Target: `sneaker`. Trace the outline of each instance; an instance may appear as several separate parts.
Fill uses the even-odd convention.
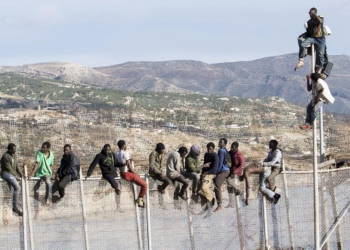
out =
[[[21,211],[16,207],[14,208],[13,208],[12,212],[13,210],[13,212],[18,214],[19,216],[23,216],[23,212]]]
[[[236,190],[235,195],[238,196],[241,194],[240,190]]]
[[[160,186],[162,185],[158,185],[157,187],[158,191],[162,194],[165,194],[165,190]]]
[[[121,190],[119,189],[115,189],[116,194],[119,195],[121,194]]]
[[[320,76],[321,79],[325,80],[327,77],[327,75],[323,73],[321,73]]]
[[[145,201],[144,203],[143,198],[138,198],[136,201],[136,205],[137,203],[138,207],[145,208]]]
[[[297,65],[294,69],[295,71],[300,68],[304,66],[304,61],[301,59],[300,59],[298,64]]]
[[[311,125],[310,124],[307,124],[300,126],[300,129],[305,130],[307,130],[311,128]]]
[[[280,199],[281,195],[276,193],[275,194],[273,198],[273,204],[277,204],[279,199]]]

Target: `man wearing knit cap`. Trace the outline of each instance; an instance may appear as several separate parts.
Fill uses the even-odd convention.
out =
[[[200,165],[201,167],[199,155],[200,155],[200,148],[198,145],[194,145],[190,148],[190,152],[187,156],[185,160],[185,167],[184,176],[189,179],[192,180],[192,196],[195,196],[199,190],[198,184],[200,179],[200,172],[201,170]]]
[[[163,143],[157,143],[155,151],[152,152],[149,157],[149,175],[156,180],[163,182],[163,184],[162,185],[158,185],[157,188],[160,193],[164,194],[166,187],[172,182],[166,176],[163,172],[162,167],[162,160],[165,149],[165,147]]]

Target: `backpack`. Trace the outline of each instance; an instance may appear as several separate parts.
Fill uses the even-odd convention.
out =
[[[231,155],[227,150],[226,148],[226,155],[225,153],[224,163],[227,167],[231,168],[232,166],[232,160]]]

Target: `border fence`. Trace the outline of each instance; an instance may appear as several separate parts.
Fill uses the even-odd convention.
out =
[[[157,183],[151,178],[144,176],[149,183],[149,190],[147,194],[147,206],[144,210],[134,205],[136,188],[131,183],[121,180],[122,192],[119,197],[105,180],[98,178],[74,181],[67,186],[65,199],[58,203],[53,203],[48,207],[44,205],[45,185],[37,179],[23,180],[21,196],[23,203],[24,217],[18,217],[11,210],[12,199],[6,182],[0,180],[0,199],[2,207],[0,211],[1,226],[0,249],[263,249],[267,247],[274,249],[314,249],[313,214],[313,190],[312,171],[286,171],[276,177],[276,184],[282,196],[278,204],[265,204],[258,190],[258,175],[251,175],[251,199],[248,207],[244,203],[244,195],[233,196],[227,192],[227,187],[223,185],[223,206],[228,207],[217,213],[203,212],[199,202],[195,203],[193,199],[187,202],[176,198],[174,187],[168,188],[163,196],[156,189]],[[350,249],[350,239],[348,235],[350,224],[349,208],[350,204],[350,167],[319,171],[320,184],[319,189],[320,215],[321,239],[325,240],[325,249]],[[266,221],[263,213],[266,209]],[[240,188],[244,188],[243,181]],[[53,201],[57,194],[53,194]]]

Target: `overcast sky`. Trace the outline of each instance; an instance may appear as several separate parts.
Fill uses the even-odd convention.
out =
[[[117,64],[129,61],[152,61],[181,60],[185,59],[202,61],[207,63],[228,62],[258,59],[264,57],[297,52],[297,36],[304,32],[303,24],[309,19],[308,10],[315,6],[325,18],[325,24],[329,26],[333,33],[326,41],[329,55],[350,54],[350,34],[349,30],[350,12],[350,0],[313,1],[297,0],[211,0],[157,0],[146,0],[142,1],[128,0],[123,1],[113,0],[61,0],[57,1],[21,0],[5,0],[0,2],[0,65],[19,65],[31,63],[56,61],[71,62],[93,67]]]

